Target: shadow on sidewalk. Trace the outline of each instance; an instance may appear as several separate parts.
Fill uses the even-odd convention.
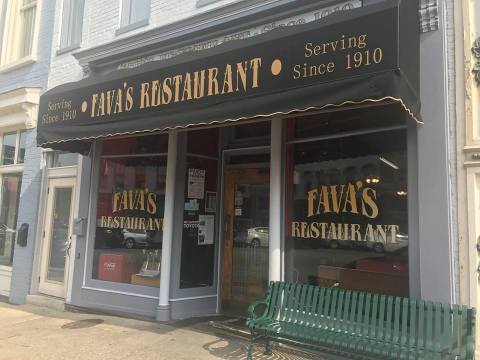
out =
[[[215,341],[206,344],[202,347],[212,355],[219,358],[229,360],[246,360],[246,352],[247,342],[245,341],[229,339],[227,337],[223,337]],[[267,355],[263,354],[265,348],[260,344],[256,344],[253,349],[253,359],[258,360],[325,360],[329,359],[318,354],[310,354],[290,348],[276,346],[272,347],[272,355]]]

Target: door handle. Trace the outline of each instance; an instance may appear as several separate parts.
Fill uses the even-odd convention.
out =
[[[230,219],[230,215],[226,215],[225,217],[224,228],[224,232],[225,236],[228,236],[229,228]]]
[[[71,237],[70,235],[69,240],[67,240],[66,255],[66,256],[70,257],[71,248],[72,244]]]

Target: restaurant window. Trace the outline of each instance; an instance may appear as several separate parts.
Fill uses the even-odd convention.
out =
[[[122,6],[121,27],[125,27],[130,25],[134,25],[138,23],[142,23],[148,21],[150,14],[150,0],[122,0]]]
[[[168,138],[166,134],[103,141],[102,145],[98,189],[96,229],[92,275],[94,279],[152,287],[159,287],[163,232],[163,222]]]
[[[187,163],[185,173],[185,181],[184,202],[180,282],[180,288],[187,288],[213,286],[216,229],[218,218],[217,201],[218,155],[218,129],[208,129],[206,130],[192,131],[188,132],[187,145]]]
[[[80,45],[82,36],[82,30],[84,10],[84,0],[64,0],[63,3],[62,26],[60,44],[60,49],[65,49],[73,47]]]
[[[406,130],[401,124],[403,118],[396,108],[352,111],[289,121],[286,154],[286,252],[287,276],[290,280],[326,287],[339,287],[345,289],[405,296],[409,294],[408,269],[408,219],[407,157]],[[383,115],[383,124],[378,126]]]

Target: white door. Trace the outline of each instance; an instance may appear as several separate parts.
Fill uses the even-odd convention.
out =
[[[43,242],[40,269],[39,292],[58,297],[64,298],[67,289],[68,267],[70,252],[72,231],[74,194],[75,190],[75,178],[49,179],[48,188],[47,202],[43,235]]]

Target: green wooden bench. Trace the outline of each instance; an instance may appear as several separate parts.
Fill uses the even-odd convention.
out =
[[[303,346],[344,356],[350,359],[474,359],[475,337],[475,309],[470,309],[465,306],[445,304],[384,295],[343,290],[336,288],[321,288],[314,286],[295,283],[271,282],[265,299],[253,302],[249,307],[247,324],[252,334],[251,341],[248,347],[248,360],[252,360],[252,345],[258,341],[265,341],[265,354],[271,354],[270,341]],[[263,314],[256,315],[259,304],[264,306]]]

